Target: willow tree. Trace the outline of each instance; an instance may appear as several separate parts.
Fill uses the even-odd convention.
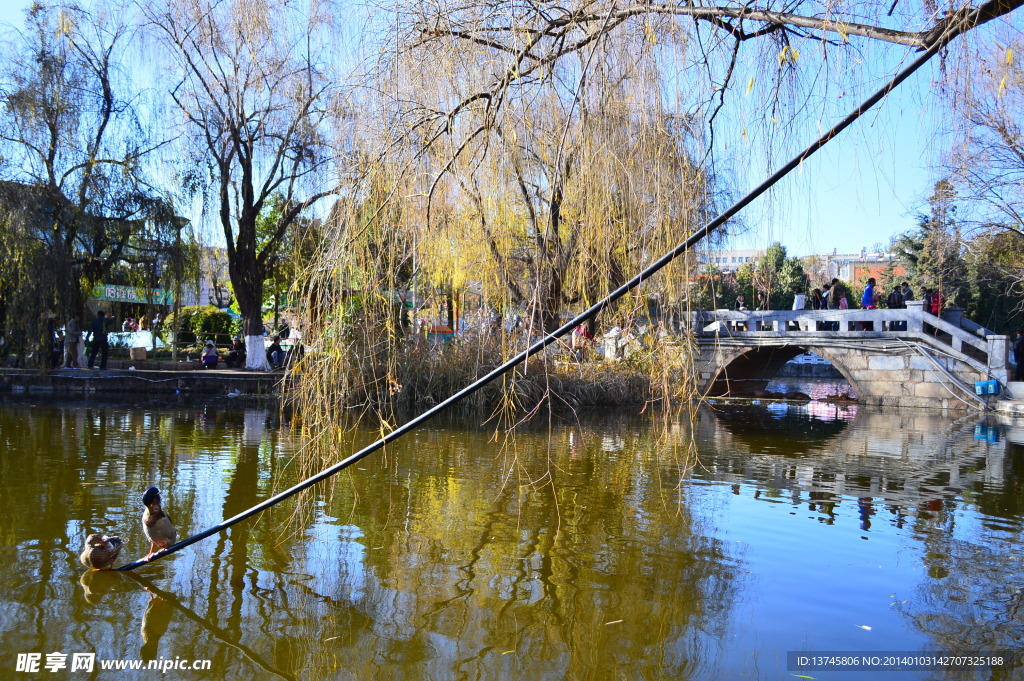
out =
[[[1019,52],[1022,47],[1019,32],[1005,32],[983,50],[970,87],[959,97],[955,111],[960,114],[955,144],[944,167],[950,194],[944,214],[956,213],[955,231],[947,230],[946,240],[956,242],[947,246],[947,250],[958,249],[971,271],[969,279],[973,289],[969,312],[992,329],[1015,330],[1024,311],[1020,294],[1024,286],[1024,131],[1024,70],[1021,66]],[[928,224],[937,223],[934,208]]]
[[[116,266],[127,266],[140,253],[139,248],[175,234],[178,226],[170,206],[150,182],[146,171],[161,142],[148,132],[136,107],[146,98],[127,76],[125,48],[133,33],[114,13],[89,13],[72,3],[53,5],[37,2],[27,11],[25,31],[6,47],[7,59],[0,70],[0,180],[0,199],[9,249],[24,251],[2,259],[3,280],[20,282],[7,296],[8,307],[20,300],[24,309],[51,308],[63,317],[81,310],[87,292]],[[14,311],[8,322],[16,326],[24,316]]]
[[[477,140],[464,159],[458,159],[428,187],[418,209],[419,241],[426,265],[446,269],[462,268],[459,278],[474,277],[485,282],[494,306],[525,310],[527,323],[537,332],[550,331],[561,324],[563,313],[591,305],[619,285],[644,261],[665,250],[700,224],[712,202],[713,184],[688,151],[695,133],[688,121],[672,117],[663,104],[664,92],[636,59],[633,71],[620,64],[617,84],[598,68],[596,83],[575,81],[572,88],[552,88],[535,99],[516,102],[516,115]],[[437,238],[446,232],[433,223],[435,217],[456,228],[464,241],[478,245],[477,266],[467,273],[461,248],[454,251],[461,260],[447,263]],[[608,61],[625,59],[628,46],[616,46]]]
[[[749,157],[801,148],[910,54],[1011,12],[1020,2],[987,2],[979,7],[894,5],[890,2],[790,2],[722,3],[712,6],[678,3],[569,2],[556,5],[495,0],[472,0],[458,4],[407,2],[379,4],[379,31],[366,31],[367,53],[382,55],[359,102],[366,112],[352,123],[367,158],[362,179],[345,196],[349,206],[318,265],[317,306],[332,311],[321,318],[345,319],[347,281],[398,281],[375,273],[413,262],[413,280],[475,284],[493,309],[521,313],[534,333],[549,329],[684,238],[705,219],[730,184],[752,187]],[[686,300],[693,278],[684,261],[645,284],[644,293],[664,299]],[[387,360],[369,379],[383,399],[404,386],[399,361]],[[388,331],[360,347],[405,349]],[[330,385],[340,365],[325,363],[323,376]],[[384,259],[373,254],[384,243],[399,250]],[[643,311],[647,302],[640,293],[632,299],[634,310]],[[478,366],[492,366],[492,356],[477,353]],[[393,305],[393,295],[381,295],[382,309]],[[366,211],[370,194],[383,201]],[[352,339],[334,328],[340,344]]]
[[[558,5],[477,0],[456,5],[409,3],[396,12],[395,39],[385,50],[386,68],[401,81],[396,97],[410,140],[427,150],[419,157],[437,160],[419,166],[434,178],[425,190],[427,230],[434,203],[454,180],[465,194],[482,185],[485,194],[511,196],[500,183],[482,184],[480,178],[494,165],[511,168],[527,205],[528,230],[548,264],[572,252],[564,238],[566,190],[572,177],[583,178],[591,197],[602,186],[642,205],[642,190],[659,184],[643,177],[630,188],[620,178],[581,166],[580,142],[599,151],[592,158],[648,172],[673,172],[664,154],[656,160],[635,142],[646,135],[637,123],[646,118],[650,132],[667,141],[679,132],[671,125],[683,121],[686,133],[677,136],[689,171],[680,173],[675,194],[655,199],[679,241],[718,187],[709,187],[719,162],[738,175],[748,166],[745,156],[764,153],[747,145],[751,139],[768,149],[802,148],[825,117],[849,105],[830,100],[840,82],[845,94],[859,93],[858,78],[882,77],[863,64],[894,66],[911,50],[920,50],[1006,16],[1022,3],[1018,0],[991,0],[973,7],[959,3],[907,5],[890,2],[790,2],[722,3],[711,6],[688,3],[571,2]],[[585,208],[605,217],[623,215],[633,237],[651,234],[651,222],[640,213],[623,209],[625,202],[587,199]],[[534,267],[533,301],[559,298],[563,279]],[[613,279],[621,258],[589,257],[584,261]],[[616,117],[606,104],[643,109],[642,118]],[[962,71],[949,70],[948,89],[963,93]],[[978,56],[972,45],[957,52],[969,67]],[[539,158],[549,169],[524,178]],[[690,206],[689,213],[671,207],[673,197]],[[611,126],[591,125],[601,115]],[[504,282],[514,292],[518,275]]]
[[[248,369],[269,370],[263,342],[262,306],[265,286],[285,237],[302,211],[334,190],[322,177],[334,158],[323,129],[338,86],[328,78],[332,22],[338,10],[330,1],[299,8],[286,0],[172,0],[166,3],[139,3],[168,58],[166,78],[171,82],[170,95],[177,107],[184,144],[186,187],[202,189],[225,241],[232,287],[243,319]],[[281,197],[275,226],[268,230],[259,230],[259,218],[273,196]]]

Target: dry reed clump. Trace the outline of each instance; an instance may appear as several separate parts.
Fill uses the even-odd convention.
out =
[[[302,359],[289,376],[293,395],[312,390],[322,395],[325,389],[337,398],[337,411],[370,411],[380,415],[399,410],[428,408],[448,398],[499,366],[505,359],[500,342],[473,340],[436,343],[414,335],[386,360],[372,362],[354,352],[347,360],[335,353],[311,353]],[[517,415],[528,412],[550,400],[553,409],[671,403],[684,398],[683,387],[688,384],[688,372],[678,366],[673,366],[657,353],[638,354],[620,362],[607,362],[596,356],[582,361],[569,351],[556,347],[534,357],[502,378],[490,383],[465,399],[459,406],[486,410],[509,409]],[[302,386],[304,374],[317,385]],[[333,376],[330,387],[323,384],[326,376]]]

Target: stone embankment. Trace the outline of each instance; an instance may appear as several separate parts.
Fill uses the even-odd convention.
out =
[[[173,396],[183,394],[240,396],[238,395],[271,396],[279,395],[284,374],[280,372],[256,372],[239,369],[225,369],[203,370],[185,362],[146,362],[110,361],[106,370],[62,369],[46,372],[21,369],[0,369],[0,391],[17,394],[64,395],[145,394],[152,396]]]

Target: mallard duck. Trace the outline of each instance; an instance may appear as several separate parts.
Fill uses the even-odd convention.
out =
[[[110,569],[120,553],[122,546],[122,540],[117,536],[112,537],[95,533],[87,537],[84,549],[80,556],[82,564],[94,570],[101,570]]]
[[[163,550],[175,543],[177,537],[175,528],[169,516],[162,509],[161,504],[162,500],[158,488],[152,487],[146,490],[142,500],[146,508],[143,514],[142,523],[144,534],[152,542],[149,554],[142,559],[146,561],[151,560],[158,550]]]

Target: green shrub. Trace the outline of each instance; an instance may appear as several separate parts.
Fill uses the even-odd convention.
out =
[[[192,318],[200,308],[197,306],[185,306],[178,309],[177,314],[172,313],[167,316],[164,322],[164,327],[165,333],[172,333],[176,328],[178,332],[177,341],[180,344],[194,344],[197,340],[192,328],[191,323]]]
[[[227,313],[220,310],[215,307],[208,306],[187,306],[179,309],[178,343],[182,345],[202,344],[207,340],[212,340],[218,345],[225,345],[230,342],[231,336],[238,332],[238,322]],[[175,329],[175,315],[171,313],[165,323],[165,329],[169,331]]]

